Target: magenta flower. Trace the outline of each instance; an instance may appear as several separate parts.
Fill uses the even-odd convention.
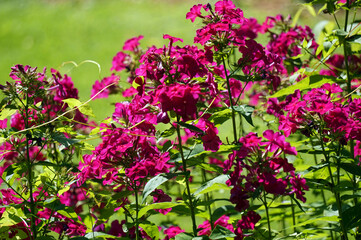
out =
[[[216,4],[215,2],[215,11],[222,15],[227,13],[227,11],[232,10],[236,7],[232,1],[230,0],[224,0],[220,1],[219,0]]]
[[[189,85],[177,84],[173,84],[165,87],[158,87],[158,98],[161,104],[162,111],[164,112],[173,110],[177,114],[182,117],[183,121],[191,120],[196,118],[196,114],[197,110],[196,104],[198,101],[200,93],[200,87],[196,85],[193,86]]]
[[[274,175],[270,173],[266,172],[259,177],[259,182],[264,186],[264,190],[268,193],[274,194],[277,195],[284,195],[285,191],[286,191],[287,183],[285,180],[281,179],[276,179]]]
[[[129,55],[124,53],[125,52],[118,52],[114,57],[112,62],[112,66],[110,70],[113,71],[121,71],[127,68],[130,62],[130,57]]]
[[[201,10],[203,5],[201,4],[196,4],[198,5],[194,5],[186,15],[186,19],[190,19],[193,23],[197,17],[204,18],[201,14]]]
[[[164,230],[164,234],[167,236],[162,240],[170,240],[170,239],[175,237],[177,235],[183,232],[185,232],[185,230],[183,230],[178,226],[172,226],[168,227],[168,228]]]
[[[92,87],[91,94],[91,96],[90,97],[94,99],[107,98],[111,93],[115,93],[117,92],[119,88],[117,85],[120,79],[118,75],[112,74],[111,76],[107,77],[104,78],[100,81],[97,80]],[[101,92],[99,91],[104,90]]]
[[[273,130],[265,130],[263,134],[264,137],[269,140],[269,142],[265,142],[261,144],[266,146],[266,150],[270,152],[274,152],[274,156],[278,156],[281,152],[277,150],[281,150],[287,154],[297,155],[297,151],[296,151],[295,147],[291,147],[289,143],[285,141],[285,136],[283,135],[279,132],[274,133]]]
[[[296,175],[293,173],[292,172],[292,177],[290,178],[290,182],[292,185],[292,192],[295,193],[297,198],[304,202],[306,201],[306,198],[304,197],[305,193],[304,191],[306,190],[307,192],[309,189],[309,188],[306,184],[306,179],[302,178],[298,175]]]
[[[228,223],[229,219],[230,219],[228,216],[224,215],[222,216],[214,222],[214,227],[218,225],[219,225],[226,228],[232,232],[234,232],[234,229],[232,224]],[[209,236],[211,233],[211,226],[209,221],[207,220],[198,226],[198,229],[200,229],[198,232],[198,236],[204,236],[202,235]]]
[[[164,34],[163,37],[163,39],[168,39],[170,40],[170,44],[171,46],[173,42],[174,43],[178,41],[183,42],[183,39],[174,37],[167,34]]]
[[[139,45],[140,45],[139,41],[143,39],[145,37],[141,35],[140,36],[131,38],[131,39],[126,40],[125,44],[124,42],[123,50],[131,51],[132,52],[136,51]]]
[[[204,148],[207,151],[211,151],[215,152],[219,150],[220,146],[222,143],[218,135],[218,130],[214,125],[214,124],[207,120],[202,118],[200,118],[198,123],[196,126],[205,132],[203,133],[205,134],[197,134],[201,136]]]
[[[239,227],[242,229],[254,229],[256,224],[261,218],[261,216],[255,212],[251,210],[252,211],[248,211],[246,215],[243,215],[241,220],[238,221],[237,226],[238,227]]]
[[[3,119],[5,120],[0,120],[0,129],[6,129],[7,127],[7,123],[8,119]]]

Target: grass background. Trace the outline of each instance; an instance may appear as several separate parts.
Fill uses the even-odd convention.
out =
[[[0,0],[0,84],[10,81],[8,76],[11,67],[17,64],[29,65],[41,69],[45,67],[58,69],[70,75],[79,91],[80,98],[83,102],[89,98],[92,85],[96,80],[110,75],[111,59],[121,49],[125,40],[135,36],[144,35],[142,42],[143,47],[152,45],[161,46],[167,42],[161,38],[164,33],[183,38],[185,44],[192,44],[196,29],[200,27],[199,23],[184,19],[185,15],[193,5],[199,2],[204,4],[209,1],[180,0],[26,0]],[[285,15],[294,14],[297,10],[301,0],[234,0],[235,4],[243,10],[246,17],[255,17],[262,21],[268,16],[280,13]],[[101,99],[91,102],[98,120],[103,118],[112,113],[112,108],[103,106],[109,106],[109,100]],[[91,60],[97,62],[101,67],[101,73],[95,64],[85,63],[75,69],[70,63],[59,69],[64,62],[73,61],[79,64],[85,60]],[[120,97],[110,97],[111,102],[117,101]]]

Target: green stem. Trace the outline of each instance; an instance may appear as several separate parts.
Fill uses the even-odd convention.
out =
[[[322,188],[321,190],[321,194],[324,206],[327,206],[327,203],[324,190]],[[317,158],[316,154],[313,154],[314,158],[314,162],[317,167],[318,164]],[[333,232],[332,230],[328,231],[330,232],[331,240],[334,240]],[[315,148],[314,144],[312,140],[312,138],[310,138],[311,146],[312,144],[312,149],[315,150]],[[332,225],[330,223],[328,224],[331,229]]]
[[[344,59],[346,71],[347,81],[347,92],[350,93],[352,92],[351,86],[351,82],[352,80],[350,76],[349,66],[348,57],[347,45],[346,41],[343,43]],[[354,158],[354,142],[351,138],[350,142],[350,146],[351,158]],[[349,11],[347,8],[345,16],[345,20],[344,31],[347,31],[348,19]],[[356,178],[354,174],[352,183],[354,187],[354,189],[358,188],[357,187]],[[356,197],[353,198],[355,206],[357,203],[358,202]],[[347,2],[347,7],[349,7],[349,0]],[[355,190],[354,190],[353,191],[355,195]]]
[[[349,69],[348,54],[347,49],[347,45],[345,40],[343,43],[344,58],[346,70],[347,78],[347,89],[348,93],[351,93],[351,81]],[[348,18],[349,14],[349,10],[347,8],[346,12],[345,16],[345,20],[344,31],[347,32]],[[349,0],[347,0],[347,7],[349,6]]]
[[[135,220],[136,226],[136,240],[140,239],[139,238],[139,218],[138,220],[139,216],[139,205],[138,194],[137,190],[136,183],[133,184],[135,184],[134,191],[135,196],[136,210],[136,216]]]
[[[271,226],[270,222],[269,211],[268,207],[267,202],[266,194],[264,194],[264,199],[262,201],[265,207],[267,220],[268,227],[269,239],[270,240],[272,239]]]
[[[12,186],[5,180],[7,179],[5,179],[1,176],[0,175],[0,179],[10,188],[20,197],[24,200],[22,201],[26,201],[26,199]]]
[[[349,66],[348,57],[347,45],[346,40],[343,44],[344,58],[346,70],[347,82],[347,89],[348,93],[351,93],[352,89],[351,88],[351,82],[352,80],[350,76]],[[348,19],[349,13],[349,0],[347,0],[346,7],[347,5],[347,9],[345,15],[345,20],[344,31],[347,32]],[[354,142],[351,138],[350,145],[351,158],[354,158]],[[353,175],[353,179],[352,183],[355,190],[357,187],[357,181],[355,175]],[[357,202],[357,197],[354,197],[353,199],[354,201],[355,206],[356,205],[358,201]],[[354,189],[353,191],[354,195],[356,193]],[[353,97],[351,96],[350,96],[351,98]]]
[[[293,227],[293,231],[296,232],[296,226],[295,228],[296,223],[295,210],[293,199],[291,197],[291,204],[292,218]]]
[[[33,164],[30,158],[29,143],[30,140],[27,133],[26,136],[26,162],[28,170],[28,180],[30,195],[30,202],[31,222],[30,226],[32,233],[33,240],[37,238],[36,217],[35,213],[36,207],[36,203],[34,202],[33,189]],[[24,123],[26,130],[29,126],[28,119],[29,119],[28,112],[28,100],[27,98],[25,109],[25,116]]]
[[[235,113],[232,97],[230,86],[229,77],[227,71],[226,65],[224,57],[222,57],[223,64],[224,66],[224,70],[226,78],[227,88],[229,97],[230,105],[232,112],[232,121],[234,137],[234,143],[237,143],[237,132],[236,128]]]
[[[322,140],[323,137],[321,136],[320,140],[323,153],[324,156],[326,161],[329,174],[331,181],[331,190],[334,195],[336,200],[336,204],[338,209],[339,218],[340,218],[339,222],[341,227],[342,232],[340,234],[342,240],[348,240],[347,233],[347,231],[344,225],[342,215],[342,205],[339,193],[336,191],[335,190],[335,182],[333,176],[333,174],[331,168],[330,158],[328,154],[326,154],[326,153],[323,141]],[[337,172],[339,175],[339,164],[337,167]]]
[[[197,236],[197,227],[196,223],[194,207],[192,198],[190,190],[189,177],[187,171],[186,161],[185,160],[182,146],[182,142],[181,137],[179,124],[178,123],[176,128],[178,139],[179,149],[181,156],[183,168],[183,172],[185,177],[187,194],[189,203],[189,207],[191,212],[191,216],[193,231],[194,236]],[[181,121],[180,120],[180,118],[177,114],[177,122]]]
[[[211,227],[212,232],[214,229],[214,225],[212,216],[212,212],[211,205],[209,204],[207,204],[207,207],[206,207],[208,211],[209,216],[209,220]],[[202,168],[203,183],[207,182],[206,171],[203,169]],[[205,195],[205,199],[208,203],[211,199],[209,195],[209,193],[206,193]]]
[[[287,212],[284,212],[281,220],[282,228],[282,232],[283,236],[287,237],[285,236],[287,236],[286,225]],[[284,196],[281,196],[281,203],[285,202],[284,201]]]

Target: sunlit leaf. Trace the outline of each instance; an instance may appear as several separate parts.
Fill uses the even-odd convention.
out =
[[[206,193],[215,190],[224,189],[228,189],[230,188],[226,185],[226,181],[230,178],[229,177],[228,175],[221,175],[217,177],[208,181],[202,185],[193,193],[195,196],[197,195]]]
[[[214,239],[223,239],[227,237],[235,237],[236,235],[228,229],[222,226],[218,225],[217,225],[212,232],[209,238],[213,240]]]
[[[237,106],[233,106],[233,109],[237,112],[241,114],[250,125],[254,126],[253,124],[252,117],[251,117],[253,112],[254,112],[255,107],[247,105],[241,105]]]
[[[150,194],[158,187],[165,182],[177,176],[179,174],[159,174],[148,181],[144,188],[142,195],[142,203],[144,203],[144,202],[149,195]]]
[[[159,231],[157,225],[150,223],[140,223],[139,225],[147,234],[147,235],[151,237],[152,239],[157,240],[159,239]]]
[[[292,94],[297,90],[303,91],[302,90],[317,88],[322,86],[323,84],[328,83],[332,83],[336,81],[335,77],[331,76],[317,75],[312,75],[314,76],[307,77],[303,79],[295,84],[280,90],[274,94],[269,97],[272,98],[276,98]]]

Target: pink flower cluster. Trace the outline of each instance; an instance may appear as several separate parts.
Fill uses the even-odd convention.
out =
[[[245,211],[249,206],[249,200],[255,191],[261,191],[263,195],[272,194],[276,196],[283,195],[288,195],[295,194],[297,198],[305,202],[304,190],[308,190],[305,180],[295,174],[295,169],[291,163],[289,163],[287,158],[283,157],[284,154],[297,155],[295,148],[285,141],[285,136],[278,132],[274,132],[271,130],[266,130],[263,134],[265,141],[254,133],[250,133],[239,141],[242,145],[238,151],[233,151],[225,162],[224,172],[230,172],[230,178],[226,183],[234,188],[231,191],[231,202],[235,204],[238,211]]]
[[[133,187],[137,187],[148,178],[159,174],[168,172],[171,165],[168,164],[169,156],[168,152],[163,153],[158,150],[154,143],[153,138],[145,137],[148,133],[139,128],[135,128],[131,130],[127,130],[120,128],[113,128],[111,126],[106,131],[102,133],[102,143],[98,145],[91,155],[84,155],[84,162],[79,164],[79,168],[80,172],[78,178],[79,178],[78,185],[80,185],[89,179],[103,179],[103,185],[114,185],[125,184]],[[120,175],[120,170],[125,170],[125,176]]]

